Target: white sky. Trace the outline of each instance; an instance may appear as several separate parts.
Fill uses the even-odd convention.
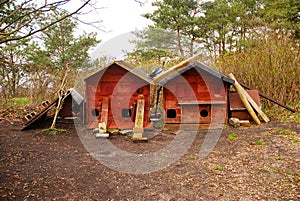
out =
[[[84,17],[82,20],[89,22],[90,21],[102,20],[103,22],[100,24],[104,27],[102,28],[107,31],[107,33],[97,30],[89,26],[83,26],[86,31],[88,32],[92,31],[97,33],[97,38],[103,41],[103,42],[121,34],[133,31],[137,28],[138,29],[142,29],[153,22],[150,21],[140,15],[147,13],[151,13],[154,9],[150,4],[156,0],[140,0],[146,3],[142,6],[138,3],[133,0],[96,0],[97,4],[97,7],[105,7],[97,12],[99,13],[93,12]]]
[[[116,58],[117,59],[122,59],[123,51],[129,51],[134,48],[133,44],[129,44],[128,39],[130,36],[129,32],[146,27],[153,22],[141,16],[142,14],[154,12],[152,11],[156,8],[151,5],[155,0],[140,0],[145,3],[142,6],[137,2],[133,0],[95,0],[97,3],[96,7],[103,7],[103,9],[98,10],[98,13],[94,12],[87,15],[82,16],[81,20],[88,22],[103,20],[101,24],[106,32],[100,31],[90,26],[86,25],[81,25],[79,32],[83,30],[87,32],[97,32],[97,38],[102,41],[92,54],[93,58],[105,55],[108,55]]]

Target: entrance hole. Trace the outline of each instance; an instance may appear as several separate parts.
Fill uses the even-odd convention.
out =
[[[174,109],[168,109],[167,112],[167,118],[176,118],[176,114],[177,116],[176,111],[175,109]]]

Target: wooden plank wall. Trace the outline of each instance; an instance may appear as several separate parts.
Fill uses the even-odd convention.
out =
[[[147,127],[150,123],[149,115],[150,107],[150,87],[149,83],[134,75],[130,73],[126,70],[122,68],[117,65],[111,65],[108,69],[101,73],[96,74],[92,76],[86,80],[87,113],[87,120],[89,124],[95,125],[101,119],[101,114],[96,117],[92,114],[92,110],[96,109],[101,111],[101,104],[104,98],[108,98],[110,103],[108,107],[108,128],[133,128],[134,124],[134,120],[135,106],[138,99],[138,94],[143,94],[145,98],[145,110],[144,123]],[[122,113],[123,109],[128,109],[128,113],[131,115],[124,118],[124,114],[126,111]]]
[[[212,123],[210,122],[224,123],[227,119],[228,114],[227,107],[228,100],[227,91],[228,86],[222,80],[215,77],[205,72],[199,72],[193,68],[172,79],[167,82],[164,87],[163,92],[164,96],[163,101],[166,112],[165,121],[167,123]],[[176,118],[168,118],[167,114],[169,109],[172,109],[176,111]],[[200,114],[201,110],[203,112]]]

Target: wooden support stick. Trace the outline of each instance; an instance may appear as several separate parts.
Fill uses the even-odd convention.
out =
[[[251,116],[255,122],[259,125],[261,124],[260,120],[259,119],[255,113],[253,109],[248,101],[246,96],[241,85],[237,82],[233,74],[231,72],[228,77],[234,80],[235,81],[234,86],[235,87],[240,98],[243,103]]]

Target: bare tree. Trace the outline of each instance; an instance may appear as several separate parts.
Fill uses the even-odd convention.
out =
[[[140,6],[144,6],[144,4],[148,1],[146,0],[142,0],[144,1],[140,0],[133,0],[136,2],[140,4]]]
[[[90,0],[80,0],[81,4],[76,7],[74,11],[64,13],[66,14],[62,16],[54,21],[47,23],[43,24],[43,26],[37,26],[36,20],[39,16],[44,14],[58,9],[61,10],[69,4],[72,0],[57,0],[50,3],[46,0],[43,2],[35,0],[26,0],[18,1],[17,0],[18,4],[13,1],[5,0],[0,3],[0,16],[2,16],[0,19],[0,44],[3,44],[12,41],[20,40],[31,36],[37,33],[45,30],[51,26],[69,17],[75,16],[89,13],[91,11],[85,13],[81,12],[83,8],[88,6],[95,10],[102,8],[95,7],[95,3]],[[82,23],[89,24],[100,29],[100,26],[94,25],[101,23],[101,21],[93,22],[87,22],[81,21]]]

